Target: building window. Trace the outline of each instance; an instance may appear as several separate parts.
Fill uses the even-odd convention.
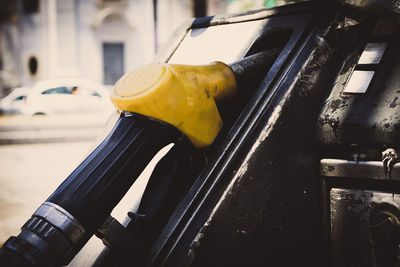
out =
[[[39,11],[39,0],[23,0],[22,3],[22,9],[25,14],[29,14],[38,13]]]
[[[119,78],[124,74],[124,43],[103,43],[103,77],[104,77],[103,81],[105,85],[114,85]]]
[[[29,56],[28,63],[28,69],[31,76],[33,76],[37,73],[38,69],[38,62],[36,57],[35,56],[31,56],[30,58]]]
[[[97,0],[97,3],[98,7],[102,8],[107,7],[118,7],[127,6],[128,4],[128,0]]]

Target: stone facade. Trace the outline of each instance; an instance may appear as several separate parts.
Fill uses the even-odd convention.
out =
[[[15,0],[17,18],[13,21],[0,23],[0,96],[4,94],[7,89],[19,86],[30,86],[39,80],[54,78],[60,78],[79,77],[110,85],[122,74],[141,65],[148,63],[154,55],[156,46],[154,32],[153,1],[147,0],[38,0],[38,9],[26,13],[23,6],[27,1]],[[178,0],[158,0],[158,41],[161,46],[180,23],[193,16],[190,1]]]

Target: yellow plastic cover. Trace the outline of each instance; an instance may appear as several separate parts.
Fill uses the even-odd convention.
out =
[[[215,102],[234,96],[236,92],[236,82],[233,71],[222,62],[215,62],[209,65],[201,66],[177,65],[161,63],[144,66],[121,77],[112,90],[111,99],[114,105],[120,110],[133,112],[161,120],[173,125],[185,134],[196,147],[204,147],[209,145],[214,141],[222,126],[222,121]]]

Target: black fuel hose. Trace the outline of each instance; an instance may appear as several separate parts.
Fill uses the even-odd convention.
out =
[[[229,65],[235,75],[235,77],[240,89],[241,85],[248,83],[252,79],[257,76],[264,75],[270,67],[274,62],[280,51],[279,49],[272,49],[260,52],[248,56]]]

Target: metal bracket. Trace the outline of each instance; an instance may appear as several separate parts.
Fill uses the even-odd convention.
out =
[[[385,175],[384,166],[381,161],[351,161],[339,159],[322,159],[320,162],[320,167],[321,175],[329,177],[342,177],[355,178],[378,179],[382,180],[389,179],[388,175]],[[391,180],[400,180],[400,163],[393,166],[391,173]]]
[[[115,249],[124,253],[124,254],[132,256],[132,253],[136,253],[144,250],[139,240],[135,238],[131,232],[130,232],[121,224],[114,218],[110,215],[105,222],[101,226],[98,230],[97,228],[96,236],[102,240],[104,245],[111,249]]]

